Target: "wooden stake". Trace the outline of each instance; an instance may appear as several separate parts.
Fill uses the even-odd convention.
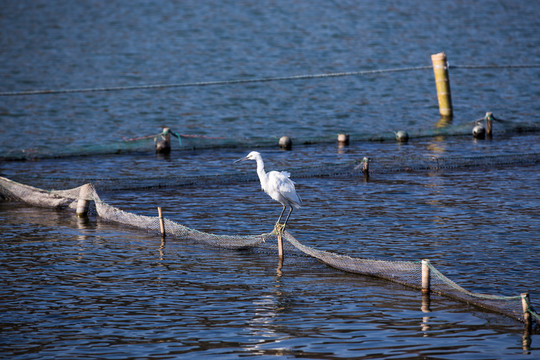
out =
[[[361,164],[362,166],[362,170],[364,177],[364,182],[367,182],[369,179],[369,159],[368,157],[364,157]]]
[[[277,234],[278,246],[278,255],[281,260],[282,260],[284,256],[283,251],[283,245],[282,232],[278,230]]]
[[[523,293],[521,294],[522,306],[523,316],[526,330],[531,331],[532,329],[532,317],[530,312],[529,311],[529,305],[528,305],[530,301],[528,293]]]
[[[338,134],[337,139],[339,147],[340,146],[344,146],[349,145],[349,134]]]
[[[448,64],[445,52],[440,53],[431,55],[436,85],[439,107],[440,112],[441,116],[448,117],[452,117],[453,114],[450,85],[448,73]]]
[[[162,237],[163,238],[165,238],[165,233],[164,220],[162,215],[162,211],[161,207],[157,207],[158,211],[160,225],[160,229]]]
[[[530,351],[531,340],[532,326],[532,322],[531,315],[529,311],[529,307],[528,304],[530,300],[528,293],[522,293],[521,296],[522,302],[522,306],[524,321],[524,328],[522,338],[522,349],[527,352]]]
[[[362,171],[364,174],[369,175],[369,159],[368,157],[364,157],[362,161]]]
[[[422,312],[427,313],[431,312],[430,305],[430,293],[428,292],[422,292],[422,304],[421,308]]]
[[[492,136],[492,127],[493,117],[491,112],[487,112],[485,116],[486,124],[486,136],[489,138],[493,137]]]
[[[89,200],[87,200],[90,188],[90,184],[86,184],[81,187],[79,194],[79,197],[77,205],[76,212],[77,216],[83,218],[88,216],[89,202]]]
[[[425,259],[421,261],[422,267],[422,293],[425,294],[429,294],[430,292],[430,275],[429,260]]]
[[[170,140],[170,128],[164,126],[162,134],[160,134],[158,139],[155,142],[155,148],[157,153],[166,154],[170,153],[171,149]]]

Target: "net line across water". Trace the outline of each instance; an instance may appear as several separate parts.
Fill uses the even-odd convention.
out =
[[[44,95],[74,93],[103,92],[134,90],[152,90],[172,88],[214,86],[232,85],[256,83],[291,81],[354,76],[364,76],[400,72],[408,72],[434,69],[431,65],[413,66],[397,68],[351,71],[343,72],[312,74],[307,74],[284,76],[229,80],[214,80],[194,82],[163,84],[151,84],[120,86],[102,87],[94,88],[60,89],[27,90],[25,91],[8,91],[0,92],[0,97],[12,96]],[[540,64],[511,64],[509,65],[447,65],[451,69],[463,69],[468,70],[491,69],[531,69],[540,68]]]
[[[155,144],[154,140],[159,134],[118,141],[76,146],[64,147],[53,150],[46,148],[35,147],[27,149],[10,149],[0,155],[0,161],[34,160],[56,158],[65,158],[82,156],[155,152]],[[232,148],[252,148],[275,147],[279,141],[279,137],[253,137],[249,138],[215,137],[187,134],[178,134],[182,141],[174,143],[171,147],[173,151]],[[483,119],[483,118],[459,124],[430,129],[408,131],[409,139],[416,139],[440,136],[471,136],[473,127]],[[507,134],[535,133],[540,131],[540,123],[529,120],[503,120],[497,118],[494,126],[496,135]],[[396,141],[396,133],[392,131],[377,133],[358,133],[352,132],[348,133],[351,142],[373,142]],[[308,137],[293,137],[292,140],[295,145],[307,145],[331,143],[336,142],[336,134],[326,136]]]
[[[229,86],[256,83],[308,80],[355,76],[367,76],[390,73],[431,70],[433,66],[411,66],[407,67],[353,71],[342,72],[254,78],[249,79],[215,80],[183,83],[117,86],[94,88],[64,89],[54,89],[19,91],[8,91],[0,92],[0,97],[16,96],[102,92],[106,92],[130,90],[154,90],[158,89],[215,86]],[[110,154],[154,150],[153,138],[159,135],[151,135],[103,143],[58,148],[54,150],[37,146],[27,149],[9,149],[0,155],[0,160],[20,160]],[[277,137],[269,137],[237,138],[217,136],[211,137],[202,135],[186,134],[180,134],[180,150],[235,147],[257,147],[274,146],[279,142]],[[438,136],[455,136],[471,134],[472,122],[459,125],[448,125],[434,129],[408,131],[410,138],[420,138]],[[512,133],[535,132],[540,131],[540,124],[536,121],[527,120],[503,121],[496,119],[498,123],[496,133]],[[510,64],[508,65],[448,65],[450,69],[465,70],[502,69],[540,69],[540,64]],[[393,131],[377,133],[348,133],[353,141],[383,141],[396,139]],[[335,135],[312,137],[306,136],[293,139],[295,144],[304,144],[325,143],[335,141]]]
[[[258,181],[257,175],[253,173],[235,172],[227,172],[217,175],[181,175],[169,174],[165,176],[159,175],[137,176],[105,177],[85,176],[70,174],[67,178],[39,175],[20,175],[12,180],[29,183],[43,187],[68,188],[76,187],[82,183],[91,183],[102,191],[117,190],[129,190],[202,185],[219,185]],[[482,169],[500,166],[530,166],[540,163],[540,153],[533,152],[529,153],[523,153],[474,156],[454,156],[450,155],[440,156],[385,156],[369,157],[369,173],[374,175],[401,172],[408,172],[471,169]],[[290,173],[294,173],[295,178],[332,177],[351,177],[356,178],[364,176],[361,169],[362,158],[340,162],[322,162],[311,165],[287,168]]]
[[[52,208],[76,209],[81,200],[93,202],[98,217],[104,220],[129,226],[133,228],[141,229],[153,234],[160,234],[160,218],[135,214],[127,212],[112,206],[101,200],[92,184],[86,184],[69,190],[46,190],[22,184],[0,176],[0,198],[20,201],[34,206]],[[417,261],[391,261],[356,258],[327,251],[318,250],[300,243],[290,232],[285,231],[282,236],[291,245],[302,253],[318,260],[334,268],[347,272],[377,277],[398,283],[413,288],[421,288],[421,263]],[[521,296],[498,296],[473,293],[461,287],[438,271],[434,266],[430,265],[430,279],[432,292],[492,311],[520,321],[524,321]],[[165,231],[166,236],[182,240],[187,240],[215,247],[229,249],[248,249],[266,245],[266,240],[276,237],[275,233],[246,236],[232,235],[217,235],[203,232],[189,228],[168,219],[164,219]],[[532,306],[528,305],[528,311],[538,320],[538,314],[534,312]]]

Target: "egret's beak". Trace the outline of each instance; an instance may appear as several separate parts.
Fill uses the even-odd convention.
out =
[[[233,163],[237,163],[243,161],[248,160],[247,156],[245,157],[244,157],[234,161]]]

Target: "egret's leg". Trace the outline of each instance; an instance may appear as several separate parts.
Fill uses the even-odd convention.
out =
[[[282,234],[284,230],[284,225],[280,223],[282,217],[285,211],[286,207],[287,206],[283,206],[282,212],[281,213],[275,225],[274,231],[275,229],[276,233],[280,233]]]
[[[290,210],[284,224],[283,225],[283,230],[284,230],[288,220],[293,210],[293,208],[291,205]]]
[[[276,224],[279,224],[282,217],[285,211],[286,207],[284,205],[281,213],[278,219]]]

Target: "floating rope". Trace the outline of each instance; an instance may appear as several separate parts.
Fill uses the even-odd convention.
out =
[[[427,265],[432,272],[434,276],[436,276],[444,282],[449,286],[458,291],[466,294],[472,297],[483,299],[494,300],[516,300],[521,299],[521,295],[513,296],[505,296],[495,295],[476,293],[471,292],[465,289],[454,282],[445,276],[430,263],[428,261]]]
[[[202,135],[188,134],[179,134],[172,132],[174,131],[169,130],[171,135],[172,135],[178,138],[180,146],[182,146],[182,144],[181,137],[188,138],[204,139],[217,140],[224,140],[227,138],[223,137],[214,137]],[[151,135],[138,137],[130,138],[123,137],[122,140],[125,142],[131,142],[149,139],[154,139],[154,140],[158,137],[163,135],[167,135],[165,131],[161,133],[156,135]]]
[[[540,68],[540,64],[523,64],[521,65],[449,65],[450,70],[451,69],[514,69],[535,68]]]
[[[78,93],[114,91],[139,90],[146,90],[189,87],[230,85],[282,81],[290,81],[327,78],[353,76],[361,76],[377,74],[426,70],[432,69],[432,66],[419,66],[415,67],[392,68],[387,69],[329,73],[313,74],[261,78],[237,80],[209,81],[169,84],[152,84],[127,86],[69,89],[56,89],[0,92],[0,96],[15,96]],[[501,69],[505,68],[512,69],[535,68],[540,68],[540,64],[525,64],[521,65],[451,65],[450,68],[455,69]]]
[[[228,85],[269,82],[278,81],[288,81],[312,79],[338,77],[366,75],[383,73],[400,72],[431,69],[431,66],[421,66],[417,67],[411,67],[361,71],[315,74],[310,74],[276,77],[261,78],[237,80],[210,81],[170,84],[156,84],[112,87],[91,88],[71,89],[15,91],[16,92],[0,92],[0,96],[44,95],[49,94],[81,93],[90,92],[118,91],[175,88],[184,87],[212,86],[221,85]]]

